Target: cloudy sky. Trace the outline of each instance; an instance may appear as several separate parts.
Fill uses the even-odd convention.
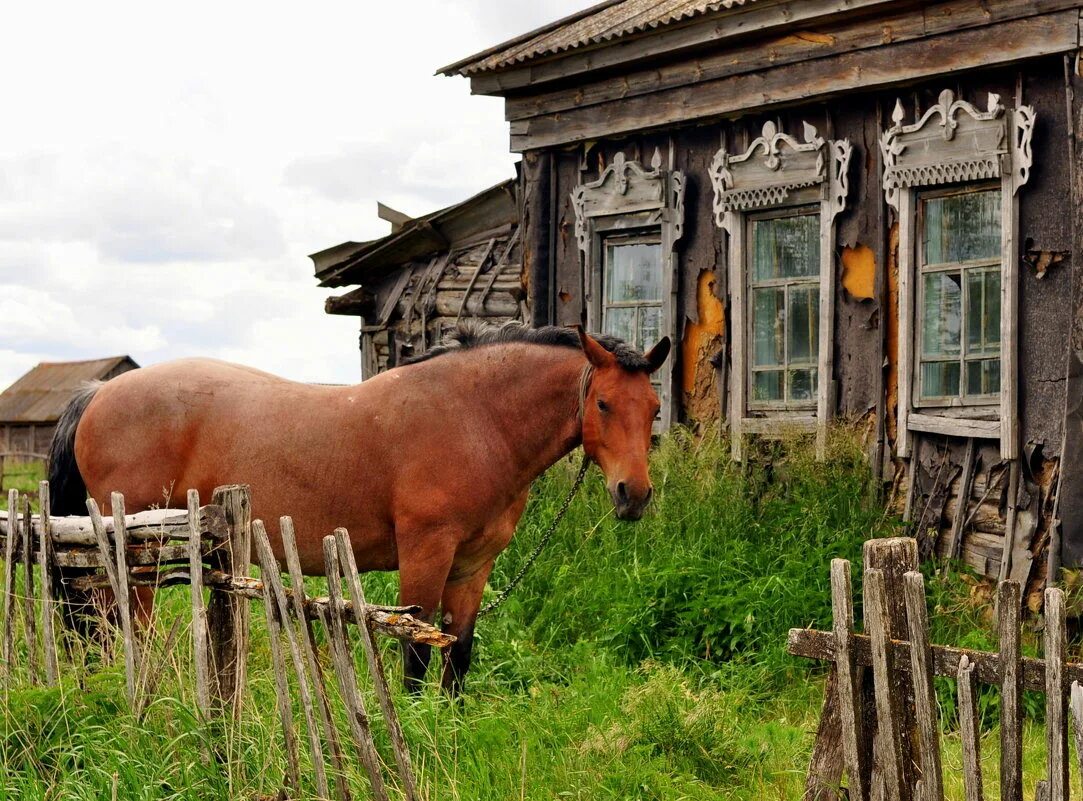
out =
[[[141,365],[196,354],[248,363],[295,379],[345,382],[359,380],[356,319],[324,315],[326,291],[316,287],[308,254],[343,241],[376,238],[390,229],[375,216],[377,199],[414,216],[445,206],[513,174],[500,100],[470,96],[467,79],[434,77],[436,68],[582,7],[593,0],[428,0],[325,2],[192,2],[176,4],[106,1],[21,3],[6,12],[0,51],[5,113],[0,143],[0,388],[40,360],[64,360],[130,353]]]

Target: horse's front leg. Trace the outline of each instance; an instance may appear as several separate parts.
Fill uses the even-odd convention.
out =
[[[442,630],[456,637],[456,641],[444,650],[441,687],[453,697],[458,696],[462,689],[465,676],[470,664],[475,624],[483,592],[493,565],[491,559],[472,574],[460,580],[448,582],[442,595]]]
[[[433,624],[454,556],[457,539],[447,533],[436,532],[422,536],[405,536],[400,534],[398,538],[400,588],[399,603],[406,606],[421,606],[419,618]],[[406,689],[413,694],[422,690],[431,652],[431,646],[403,641],[404,681]]]

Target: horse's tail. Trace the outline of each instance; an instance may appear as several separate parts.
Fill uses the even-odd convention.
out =
[[[101,381],[85,382],[76,392],[60,416],[49,450],[48,475],[50,494],[50,514],[59,516],[66,515],[86,515],[87,489],[84,480],[79,471],[75,456],[75,438],[78,425],[87,407],[100,387]]]

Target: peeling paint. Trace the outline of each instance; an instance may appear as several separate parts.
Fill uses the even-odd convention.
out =
[[[725,321],[724,306],[715,293],[716,280],[712,270],[702,270],[698,276],[696,294],[698,320],[686,323],[682,346],[682,387],[685,398],[685,410],[691,419],[697,421],[717,420],[720,416],[715,377],[715,369],[710,360],[722,346]]]
[[[859,300],[873,300],[875,295],[875,257],[873,251],[867,246],[859,244],[853,247],[845,247],[842,251],[842,285],[846,292],[852,297]]]
[[[565,289],[561,289],[558,294],[559,299],[564,303],[568,303],[571,299],[570,293]]]

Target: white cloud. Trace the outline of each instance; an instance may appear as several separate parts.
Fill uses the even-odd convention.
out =
[[[0,73],[20,78],[5,85],[6,126],[0,148],[0,387],[40,360],[130,353],[143,364],[195,353],[233,359],[296,378],[342,382],[358,379],[357,320],[324,315],[325,290],[316,287],[308,254],[345,240],[371,239],[388,231],[375,215],[376,199],[419,215],[463,198],[513,174],[500,100],[470,96],[467,80],[432,76],[436,68],[573,10],[587,0],[540,3],[523,0],[431,0],[386,4],[337,0],[304,4],[271,0],[167,6],[128,0],[97,3],[21,4],[6,10],[5,24],[21,35],[7,38],[0,52]],[[42,59],[40,42],[48,39],[50,56]]]

